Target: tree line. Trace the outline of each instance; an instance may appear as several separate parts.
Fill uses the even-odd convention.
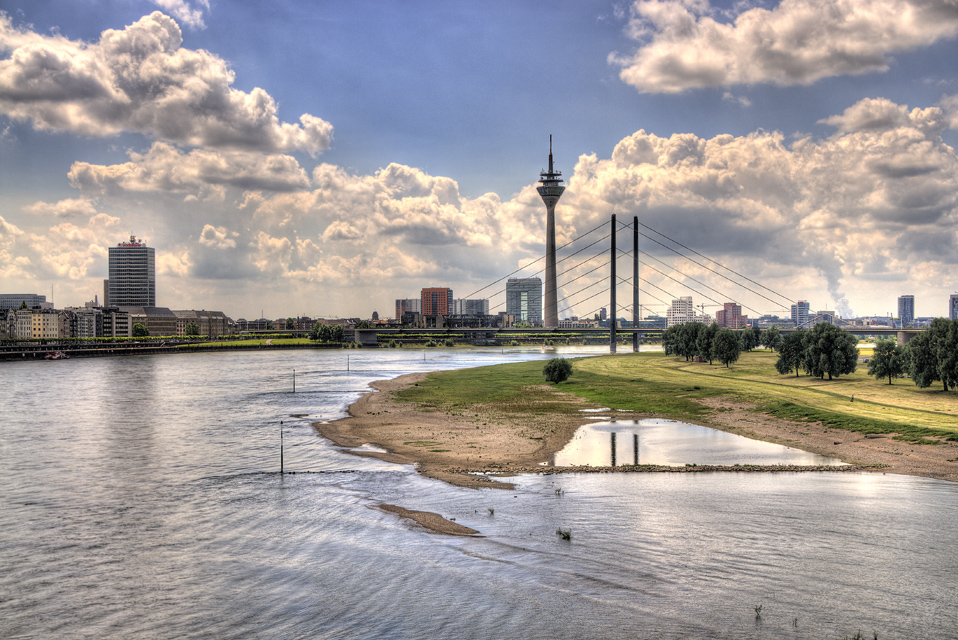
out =
[[[750,350],[762,344],[771,346],[763,340],[774,341],[774,336],[778,336],[778,330],[774,328],[774,334],[768,334],[755,327],[738,331],[727,328],[720,328],[715,322],[710,325],[693,322],[689,322],[667,328],[663,333],[662,340],[666,354],[682,356],[688,361],[696,357],[702,358],[712,364],[715,359],[728,367],[738,359],[742,350]]]
[[[889,339],[877,342],[873,357],[869,360],[869,374],[879,378],[887,378],[891,385],[894,378],[907,375],[920,388],[926,388],[937,382],[942,382],[943,391],[958,390],[958,320],[950,320],[943,318],[937,318],[932,321],[929,329],[912,338],[906,345],[902,346]]]
[[[338,324],[325,324],[317,321],[309,332],[309,339],[321,342],[343,342],[345,334],[344,327]]]
[[[712,325],[691,322],[670,327],[663,333],[663,344],[666,354],[682,356],[688,361],[698,357],[712,364],[715,359],[728,367],[738,359],[741,351],[763,346],[777,352],[776,370],[784,375],[794,372],[797,377],[803,370],[807,375],[829,380],[856,372],[859,355],[856,336],[830,323],[818,323],[811,329],[799,329],[784,335],[775,326],[764,331],[754,327],[737,331]],[[890,385],[896,377],[908,376],[919,388],[926,388],[937,382],[941,383],[944,391],[958,390],[958,320],[935,318],[928,330],[919,334],[903,346],[892,340],[879,340],[868,364],[868,374],[879,379],[887,378]]]

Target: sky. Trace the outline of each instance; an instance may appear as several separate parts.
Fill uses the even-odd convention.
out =
[[[608,241],[596,227],[639,218],[642,233],[695,258],[693,262],[643,237],[640,241],[643,315],[663,312],[672,298],[688,295],[710,315],[721,302],[737,301],[750,316],[785,314],[797,299],[848,317],[896,314],[898,295],[914,294],[916,316],[946,316],[949,295],[958,291],[958,17],[957,0],[806,0],[718,2],[703,0],[449,2],[445,1],[0,0],[0,293],[43,293],[60,308],[102,296],[108,248],[135,235],[157,251],[157,305],[178,309],[215,309],[237,318],[392,316],[396,298],[417,298],[422,287],[452,287],[455,297],[489,297],[493,312],[505,311],[502,278],[541,275],[546,210],[535,189],[551,144],[567,188],[557,208],[560,316],[590,316],[608,300]],[[619,316],[631,318],[631,285],[618,287]],[[631,278],[631,255],[617,261],[618,277]],[[618,249],[631,250],[632,231],[617,234]]]

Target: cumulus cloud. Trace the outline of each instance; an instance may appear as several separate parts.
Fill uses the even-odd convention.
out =
[[[753,261],[753,273],[778,278],[774,270],[784,265],[798,274],[810,268],[821,274],[835,306],[847,315],[851,310],[845,291],[849,278],[881,276],[886,279],[900,278],[912,264],[929,262],[943,274],[958,259],[952,249],[958,242],[958,157],[940,138],[944,114],[937,108],[913,109],[884,100],[864,100],[827,121],[839,129],[834,136],[821,140],[798,138],[790,146],[779,132],[756,132],[739,138],[723,134],[707,140],[687,133],[663,138],[640,131],[620,141],[607,161],[593,155],[580,157],[564,199],[567,209],[575,211],[574,227],[582,231],[612,212],[639,215],[642,222],[705,252],[734,261]],[[786,292],[795,285],[783,278],[782,290]],[[931,236],[938,241],[923,244]]]
[[[197,0],[196,4],[201,8],[193,8],[187,0],[151,0],[156,4],[182,23],[192,28],[202,29],[206,27],[203,18],[203,9],[208,11],[210,8],[208,0]]]
[[[234,74],[227,62],[207,51],[182,48],[182,32],[174,19],[157,11],[120,30],[105,30],[97,43],[87,43],[70,40],[58,35],[45,36],[13,25],[10,16],[0,13],[0,52],[9,52],[9,57],[0,61],[0,112],[14,119],[29,122],[37,129],[104,137],[126,131],[143,133],[157,139],[191,146],[277,153],[305,151],[315,156],[330,146],[333,125],[311,114],[303,114],[298,124],[279,121],[275,100],[259,87],[248,93],[233,88]],[[185,7],[183,0],[169,1],[172,6]]]
[[[728,23],[704,0],[635,0],[626,33],[642,44],[631,54],[610,54],[609,62],[621,67],[620,79],[644,93],[678,93],[689,89],[768,83],[780,85],[807,85],[826,77],[887,71],[891,54],[917,49],[958,34],[958,6],[951,0],[784,0],[773,9],[757,7],[743,9]]]
[[[0,219],[0,275],[78,278],[104,278],[83,256],[115,242],[119,221],[107,213],[122,210],[124,228],[151,228],[151,246],[157,246],[167,290],[189,295],[223,296],[220,306],[230,311],[227,293],[315,301],[301,311],[349,312],[360,298],[385,309],[383,299],[414,296],[423,285],[452,286],[461,297],[542,256],[545,209],[532,183],[505,202],[492,193],[473,198],[461,196],[455,180],[396,163],[365,175],[323,162],[306,177],[298,165],[282,165],[280,184],[294,184],[296,190],[272,190],[242,179],[243,153],[225,169],[218,164],[228,152],[184,152],[160,142],[145,153],[131,154],[129,163],[111,166],[75,165],[70,177],[85,197],[30,205],[30,229],[23,230]],[[823,121],[835,129],[824,138],[759,131],[739,136],[724,134],[708,138],[686,133],[662,137],[640,130],[622,139],[608,155],[591,154],[578,157],[557,210],[560,246],[606,222],[613,211],[626,223],[636,214],[641,222],[727,264],[793,299],[806,298],[817,308],[832,307],[847,316],[853,304],[873,304],[875,283],[914,281],[918,272],[925,282],[946,282],[958,264],[958,156],[941,138],[950,116],[945,106],[916,108],[870,97]],[[643,238],[643,250],[755,308],[772,312],[768,304]],[[203,200],[163,199],[162,193],[201,193],[203,185],[216,186],[221,197]],[[670,293],[656,296],[687,295],[691,292],[647,269],[645,276]],[[560,284],[606,260],[604,247],[601,255],[560,277]],[[41,249],[51,244],[77,252],[50,260]],[[573,312],[592,313],[598,298],[583,303],[572,297]],[[81,266],[73,273],[62,270],[72,258]],[[482,292],[494,300],[500,285]],[[95,209],[86,208],[89,196],[97,196]],[[562,290],[569,294],[585,280]],[[254,162],[248,173],[262,172]],[[209,300],[195,305],[211,309]],[[601,278],[602,269],[586,278]]]
[[[945,96],[941,101],[941,107],[946,116],[948,125],[952,130],[958,130],[958,95]]]
[[[209,224],[205,224],[199,238],[200,244],[210,247],[219,249],[236,248],[236,242],[235,237],[240,234],[228,231],[225,227],[215,227]]]
[[[27,212],[37,215],[61,218],[88,218],[97,215],[96,207],[91,201],[81,198],[71,198],[52,203],[48,203],[39,201],[24,208]]]
[[[236,151],[213,151],[202,149],[184,152],[167,143],[155,142],[146,153],[128,152],[130,162],[116,165],[96,165],[84,162],[73,163],[68,175],[73,186],[88,194],[105,194],[125,191],[140,192],[182,192],[209,197],[223,197],[222,187],[228,186],[242,189],[274,191],[289,191],[308,188],[310,179],[293,156],[273,154],[269,155]]]

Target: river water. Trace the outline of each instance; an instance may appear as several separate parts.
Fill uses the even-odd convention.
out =
[[[519,477],[516,491],[461,489],[420,477],[411,468],[345,454],[316,434],[310,422],[340,417],[371,381],[410,372],[551,357],[534,350],[278,351],[91,359],[0,364],[0,638],[624,638],[840,638],[862,632],[867,638],[958,638],[958,485],[934,480],[872,473],[573,474]],[[382,502],[436,512],[482,532],[483,538],[458,538],[434,534],[371,506]],[[283,421],[285,468],[298,473],[279,476],[279,423]],[[558,528],[572,530],[568,542],[555,534]]]

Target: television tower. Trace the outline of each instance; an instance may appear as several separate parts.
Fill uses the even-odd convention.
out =
[[[556,260],[555,227],[555,207],[565,189],[562,185],[561,172],[554,170],[552,148],[552,138],[550,134],[550,148],[548,162],[548,171],[540,173],[540,185],[537,190],[547,208],[545,290],[545,296],[543,312],[543,324],[545,328],[558,328]]]

